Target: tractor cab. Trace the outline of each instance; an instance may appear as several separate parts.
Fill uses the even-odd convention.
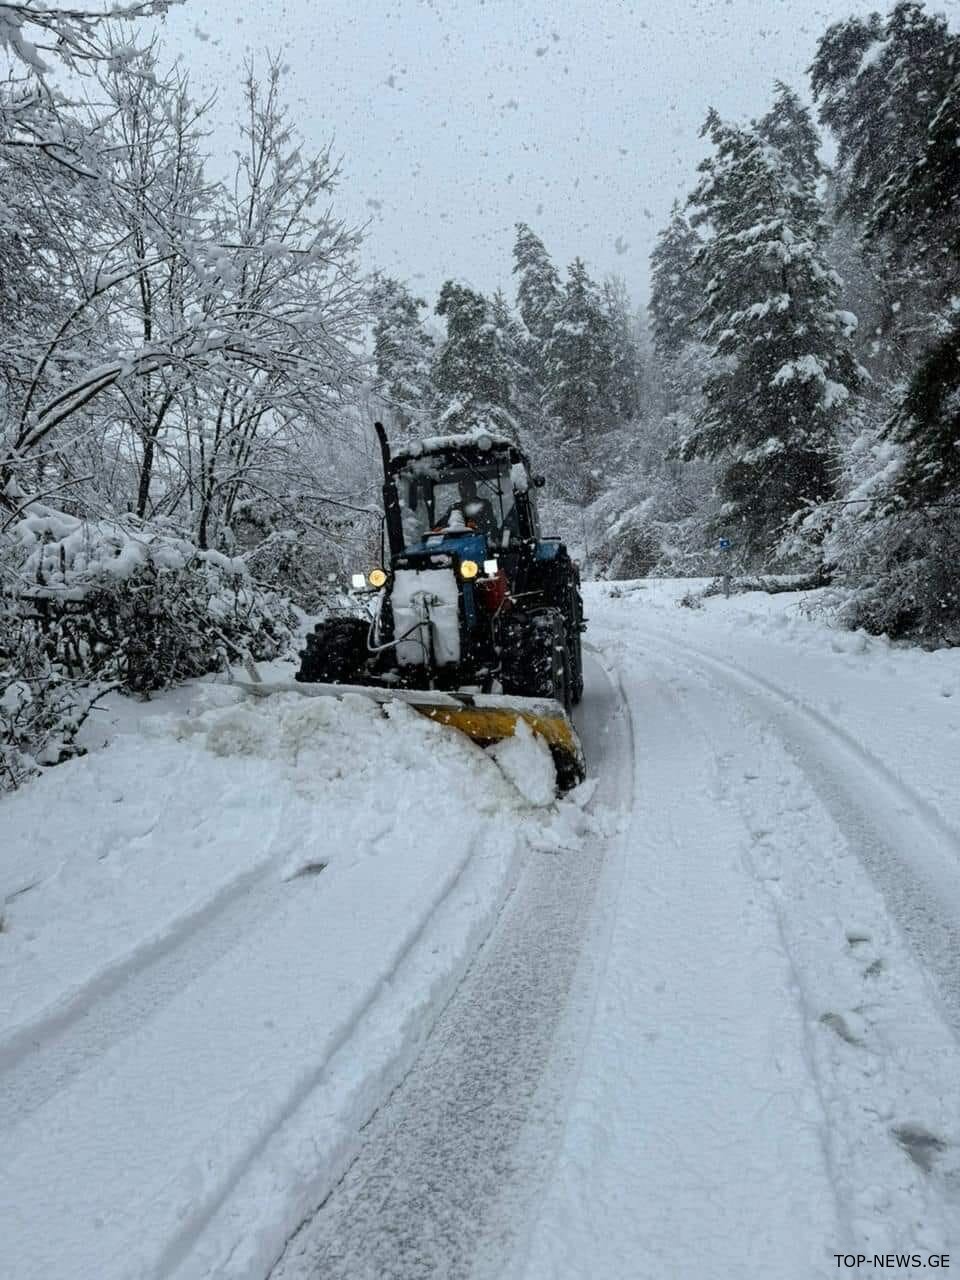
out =
[[[391,532],[391,554],[424,552],[468,542],[484,558],[498,555],[538,536],[537,516],[530,491],[540,478],[531,478],[526,458],[511,441],[480,433],[469,437],[438,437],[400,450],[390,459],[389,478],[394,487],[398,508]]]

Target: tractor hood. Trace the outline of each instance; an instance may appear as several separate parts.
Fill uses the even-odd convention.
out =
[[[489,555],[487,536],[469,529],[461,531],[444,531],[425,535],[422,541],[409,547],[395,558],[395,567],[401,569],[416,563],[417,567],[425,567],[429,564],[440,566],[472,560],[480,567]]]

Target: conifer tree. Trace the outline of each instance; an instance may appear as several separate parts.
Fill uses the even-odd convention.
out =
[[[375,278],[371,294],[371,301],[376,318],[373,330],[377,388],[393,410],[402,429],[407,429],[411,424],[428,420],[432,416],[433,396],[431,372],[434,349],[434,340],[425,329],[420,314],[427,306],[425,301],[414,296],[404,283],[385,276]]]
[[[516,228],[517,235],[514,247],[514,274],[518,275],[517,290],[517,303],[520,315],[530,335],[542,342],[549,336],[552,325],[552,317],[560,301],[561,291],[559,275],[542,241],[525,223],[517,223]]]
[[[899,0],[885,20],[875,13],[866,19],[853,18],[832,25],[821,39],[811,71],[811,89],[820,106],[820,121],[832,130],[838,141],[837,169],[841,188],[841,211],[866,222],[877,196],[891,175],[910,169],[923,146],[932,111],[943,98],[956,72],[957,38],[950,33],[945,18],[927,13],[919,0]]]
[[[612,409],[611,389],[612,359],[610,324],[604,310],[601,297],[582,260],[578,258],[571,264],[545,353],[546,386],[545,405],[559,422],[562,440],[584,442],[610,424]]]
[[[517,424],[510,363],[489,303],[480,293],[456,281],[446,281],[440,293],[435,312],[446,319],[447,337],[433,363],[433,382],[437,397],[436,410],[438,427],[444,432],[455,433],[483,429],[516,438]]]
[[[601,295],[578,257],[570,266],[562,297],[556,312],[551,334],[545,345],[543,409],[556,423],[562,452],[577,474],[571,477],[581,498],[592,499],[600,489],[597,459],[600,436],[616,423],[616,410],[612,395],[613,355],[610,326]]]
[[[960,517],[960,312],[954,303],[944,310],[943,325],[946,332],[922,357],[887,434],[905,447],[905,461],[895,489],[899,500],[913,509],[947,502]],[[893,230],[916,258],[941,271],[945,259],[951,261],[955,272],[960,266],[960,185],[957,178],[960,153],[960,73],[945,94],[927,132],[925,144],[913,167],[893,177],[886,187],[874,220],[878,231]]]
[[[522,325],[515,350],[520,366],[518,373],[518,394],[526,445],[535,452],[543,446],[549,446],[551,434],[548,415],[542,410],[546,381],[546,344],[550,336],[561,294],[559,276],[542,241],[525,223],[517,223],[513,271],[517,278],[517,305]]]
[[[960,273],[951,257],[917,259],[911,235],[902,236],[894,223],[879,217],[891,189],[903,189],[905,180],[926,149],[928,128],[960,65],[960,39],[951,33],[944,18],[926,12],[918,0],[900,0],[885,19],[877,14],[834,24],[821,39],[811,71],[812,90],[820,106],[820,119],[837,136],[838,150],[835,182],[839,214],[850,219],[865,234],[881,287],[879,333],[884,342],[889,379],[893,382],[910,375],[919,354],[939,332],[944,301],[960,287]]]
[[[512,411],[516,419],[519,436],[529,447],[539,441],[542,414],[540,408],[542,389],[528,361],[529,335],[503,292],[498,289],[491,300],[490,309],[491,318],[496,330],[497,344],[505,363],[510,383]]]
[[[834,496],[838,431],[858,382],[858,368],[847,344],[855,319],[837,309],[838,280],[824,262],[811,156],[812,132],[806,129],[775,145],[770,139],[785,128],[795,106],[781,90],[772,115],[753,129],[733,128],[711,111],[704,128],[716,152],[699,166],[703,176],[690,200],[696,209],[693,225],[708,223],[714,232],[697,257],[708,281],[705,339],[711,344],[717,368],[706,381],[704,405],[681,452],[685,458],[705,457],[721,460],[722,526],[734,535],[745,560],[762,560],[773,552],[786,520],[806,508]]]
[[[603,307],[608,323],[611,354],[610,385],[610,396],[618,418],[625,423],[636,417],[640,409],[642,372],[636,318],[632,312],[625,282],[620,277],[609,277],[604,283],[602,293]]]
[[[670,221],[660,233],[651,257],[651,297],[649,308],[654,349],[660,360],[668,360],[677,356],[684,344],[698,336],[695,322],[705,303],[705,284],[701,267],[697,257],[702,244],[701,238],[690,225],[679,203],[675,202],[672,208]]]

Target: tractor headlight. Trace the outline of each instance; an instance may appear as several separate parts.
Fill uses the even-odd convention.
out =
[[[461,576],[465,579],[470,580],[475,578],[479,571],[479,567],[474,560],[466,559],[461,562],[460,568]]]
[[[369,582],[372,587],[378,589],[382,587],[386,583],[387,577],[386,573],[380,568],[376,568],[369,573]]]
[[[360,573],[354,573],[351,578],[351,584],[353,589],[358,590],[363,590],[366,586],[366,579],[364,574]]]
[[[497,559],[488,559],[483,562],[483,569],[485,574],[489,577],[495,577],[498,573],[499,568]]]

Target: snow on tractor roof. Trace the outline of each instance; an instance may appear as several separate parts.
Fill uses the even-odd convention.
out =
[[[467,448],[481,452],[495,451],[509,449],[517,449],[516,444],[509,438],[481,428],[476,428],[471,431],[450,435],[434,436],[408,442],[397,447],[393,457],[395,463],[432,454]]]

